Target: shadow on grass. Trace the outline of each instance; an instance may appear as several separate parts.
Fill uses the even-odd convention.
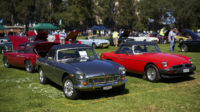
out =
[[[129,92],[130,91],[126,88],[125,90],[121,91],[117,89],[116,89],[105,91],[100,90],[94,91],[85,92],[81,92],[81,95],[79,99],[84,100],[89,100],[93,99],[106,98],[118,96],[128,94]]]
[[[166,78],[161,80],[161,82],[168,83],[176,83],[181,82],[194,80],[195,78],[194,77],[186,76],[185,77],[181,77],[173,78],[166,79]]]
[[[186,76],[184,77],[170,78],[162,78],[160,82],[163,83],[161,82],[166,83],[176,83],[181,82],[194,80],[195,78],[194,77]],[[140,74],[138,74],[127,72],[127,76],[134,77],[142,79],[142,75]],[[147,81],[147,80],[146,79],[146,81]]]
[[[102,90],[88,91],[81,92],[81,97],[80,95],[79,100],[88,100],[95,99],[104,98],[113,97],[121,95],[127,94],[130,92],[128,91],[130,90],[126,89],[122,91],[119,90],[115,88],[113,90],[109,90],[105,91]],[[61,91],[63,91],[62,87],[58,85],[51,81],[49,81],[48,84],[52,86]]]

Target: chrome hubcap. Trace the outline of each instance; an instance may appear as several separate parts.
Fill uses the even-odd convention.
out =
[[[8,66],[8,60],[6,58],[4,61],[4,64],[7,68]]]
[[[26,66],[26,70],[29,71],[30,71],[32,66],[33,65],[29,64]]]
[[[182,49],[183,52],[186,51],[186,46],[183,46]]]
[[[40,69],[39,77],[41,82],[43,82],[44,78],[42,69],[41,71]]]
[[[73,94],[73,82],[72,84],[71,79],[70,81],[69,79],[65,81],[64,86],[64,91],[66,96],[71,97]]]
[[[147,73],[147,75],[148,79],[152,81],[155,80],[156,76],[156,70],[153,68],[148,68]]]

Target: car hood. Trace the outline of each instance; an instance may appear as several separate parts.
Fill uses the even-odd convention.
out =
[[[79,31],[71,31],[67,36],[65,40],[67,41],[71,39],[73,41],[75,41],[76,40],[79,33]]]
[[[48,32],[44,31],[39,31],[35,38],[34,37],[34,41],[47,41],[48,36]]]
[[[118,64],[114,65],[113,63],[107,61],[99,60],[95,59],[97,60],[74,60],[70,62],[66,62],[69,64],[82,72],[87,76],[103,75],[108,74],[119,74],[118,68]]]
[[[168,65],[172,66],[175,65],[190,63],[189,59],[190,58],[182,55],[173,54],[169,53],[145,53],[147,54],[142,54],[141,57],[143,59],[145,59],[145,61],[149,61],[150,60],[154,62],[156,62],[163,63],[161,62],[166,61]]]
[[[16,51],[16,49],[20,44],[25,43],[30,41],[25,37],[17,36],[8,36],[10,39],[12,43],[14,51],[15,49]]]

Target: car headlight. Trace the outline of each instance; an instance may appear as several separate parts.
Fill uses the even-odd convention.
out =
[[[163,61],[162,64],[163,67],[167,67],[167,62],[165,61]]]
[[[83,80],[81,79],[84,79],[84,74],[82,72],[78,71],[77,73],[76,71],[77,79]]]
[[[192,58],[189,58],[189,60],[192,64]]]
[[[123,67],[119,67],[120,74],[125,75],[126,71],[127,70]]]

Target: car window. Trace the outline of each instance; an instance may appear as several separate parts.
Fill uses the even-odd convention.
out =
[[[131,46],[122,46],[119,51],[120,54],[132,54],[133,53],[132,50]]]
[[[32,49],[31,44],[26,44],[26,46],[24,50],[24,53],[32,53],[33,50]]]
[[[146,46],[136,45],[134,47],[133,45],[134,53],[142,53],[147,51],[147,50]]]
[[[97,56],[93,50],[94,49],[88,48],[74,48],[70,49],[64,49],[57,51],[57,60],[60,61],[71,59],[75,59],[84,58],[89,59],[93,58],[91,59],[97,58]]]
[[[160,50],[158,46],[156,45],[133,45],[132,49],[133,48],[134,55],[135,54],[148,53],[156,52],[160,52]]]

